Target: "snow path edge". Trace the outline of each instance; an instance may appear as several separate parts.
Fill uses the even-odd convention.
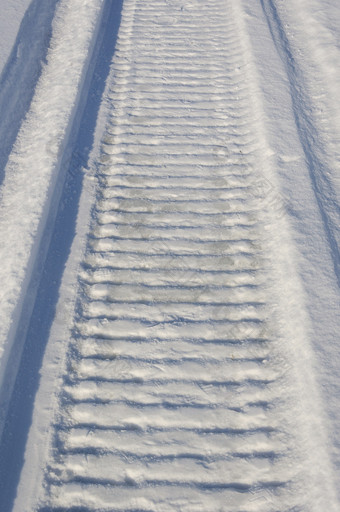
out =
[[[101,143],[109,112],[106,98],[110,87],[109,76],[112,80],[111,60],[125,7],[124,0],[118,0],[113,3],[106,0],[102,11],[100,27],[104,26],[103,33],[96,39],[92,60],[95,61],[97,53],[103,51],[111,56],[108,63],[107,75],[103,77],[104,85],[102,98],[96,112],[96,117],[93,135],[93,143],[89,153],[86,170],[82,178],[82,184],[76,216],[75,236],[72,241],[59,288],[60,292],[49,336],[50,341],[47,345],[40,371],[41,384],[34,398],[34,409],[39,411],[38,415],[33,415],[31,428],[29,432],[24,455],[24,462],[21,472],[15,499],[13,503],[13,512],[26,510],[30,511],[35,510],[36,503],[42,487],[43,472],[41,467],[49,452],[51,444],[51,437],[54,433],[50,423],[54,420],[55,410],[59,403],[59,393],[55,393],[62,384],[62,374],[66,364],[65,343],[69,338],[75,307],[75,295],[74,291],[78,286],[79,265],[82,260],[86,248],[87,234],[91,220],[90,215],[93,205],[97,183],[95,163],[100,155]],[[110,32],[110,40],[114,38],[113,50],[105,48],[108,44],[106,32]],[[96,67],[98,62],[94,62],[87,73],[97,75]],[[82,156],[76,142],[74,148],[77,160]],[[83,97],[85,101],[86,95],[91,94],[91,84],[89,89]],[[80,115],[86,117],[86,105]],[[54,250],[52,246],[48,251]]]
[[[337,402],[339,391],[338,373],[339,361],[338,334],[339,330],[338,318],[340,273],[340,239],[339,222],[340,202],[339,167],[340,113],[337,98],[337,93],[340,82],[340,72],[335,64],[339,59],[339,48],[328,24],[322,24],[323,9],[317,1],[303,2],[297,7],[292,2],[280,3],[275,0],[261,0],[261,6],[278,53],[286,71],[299,143],[303,150],[310,183],[315,199],[315,207],[319,212],[319,216],[323,226],[325,250],[318,255],[316,249],[307,245],[310,255],[304,256],[310,267],[315,269],[316,277],[310,280],[308,293],[311,298],[316,288],[313,308],[309,299],[314,323],[312,336],[314,353],[318,361],[318,379],[328,423],[329,449],[336,474],[335,478],[339,482],[340,468],[340,446],[337,425],[340,419]],[[333,4],[334,15],[332,19],[339,20]],[[339,500],[339,484],[335,486]],[[327,272],[327,281],[322,282],[321,275],[324,280]],[[300,21],[292,23],[293,18]],[[310,259],[313,252],[314,261]]]
[[[319,42],[322,36],[331,46],[318,21],[314,19],[311,11],[303,2],[298,9],[288,4],[283,8],[274,0],[261,0],[262,7],[264,12],[275,43],[287,70],[299,138],[304,151],[315,195],[324,224],[333,261],[335,274],[340,285],[340,219],[339,215],[340,207],[339,158],[338,144],[339,140],[339,110],[336,95],[338,81],[332,68],[332,60],[325,58],[333,53]],[[303,36],[298,30],[287,29],[292,11],[297,19],[304,20],[307,28]],[[313,35],[319,31],[322,35],[318,39]],[[305,52],[307,46],[310,53]],[[332,59],[336,60],[337,55]]]
[[[29,110],[36,86],[41,76],[43,65],[45,63],[51,37],[52,25],[56,9],[57,0],[48,0],[42,4],[37,0],[32,0],[23,16],[12,50],[9,55],[6,63],[0,74],[0,113],[1,117],[0,134],[1,143],[0,164],[0,186],[4,179],[4,171],[24,119]]]
[[[264,170],[264,174],[274,191],[275,200],[269,201],[268,208],[273,221],[268,225],[270,233],[268,249],[271,253],[276,272],[277,286],[272,288],[278,292],[276,299],[282,314],[276,319],[282,330],[282,344],[281,349],[290,363],[289,373],[296,387],[296,394],[292,393],[291,408],[299,425],[297,439],[299,439],[308,476],[304,483],[304,490],[310,497],[307,510],[318,510],[323,507],[336,511],[338,506],[333,475],[334,471],[329,451],[327,421],[317,378],[317,362],[311,341],[312,325],[303,281],[299,272],[299,251],[294,239],[294,232],[292,224],[286,212],[285,197],[282,193],[278,172],[277,156],[275,151],[278,147],[270,135],[274,121],[268,117],[266,99],[259,75],[260,66],[255,55],[254,39],[250,35],[250,26],[257,17],[246,19],[249,11],[248,2],[244,2],[243,8],[238,9],[240,27],[244,27],[243,33],[249,36],[245,40],[246,50],[248,51],[250,72],[253,77],[253,92],[257,100],[254,107],[259,119],[258,124],[265,149],[262,165]],[[276,43],[273,38],[273,49]]]
[[[105,3],[101,0],[85,2],[74,0],[71,5],[65,0],[58,7],[53,24],[53,33],[47,56],[47,63],[43,68],[29,112],[21,128],[6,169],[6,176],[0,192],[0,237],[7,242],[0,249],[1,266],[0,277],[2,288],[0,299],[0,433],[2,432],[9,400],[19,365],[23,344],[39,281],[39,273],[46,254],[51,233],[47,222],[55,216],[66,174],[65,155],[81,103],[86,76],[101,24]]]

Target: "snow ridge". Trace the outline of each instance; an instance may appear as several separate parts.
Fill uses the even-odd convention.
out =
[[[71,6],[66,2],[60,2],[53,23],[53,33],[46,63],[39,79],[28,114],[23,122],[5,170],[5,178],[1,186],[0,221],[0,237],[3,242],[0,251],[1,264],[0,273],[1,287],[0,306],[1,314],[0,337],[0,386],[1,390],[0,433],[3,427],[7,405],[20,360],[25,331],[30,316],[39,279],[36,272],[44,260],[51,232],[45,224],[57,208],[65,176],[65,170],[62,166],[61,154],[66,150],[70,127],[78,107],[79,94],[91,52],[92,39],[100,16],[102,4],[101,0],[86,3],[75,0]]]

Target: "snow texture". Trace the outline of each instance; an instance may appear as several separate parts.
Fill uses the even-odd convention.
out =
[[[339,363],[339,171],[340,113],[336,95],[340,85],[338,24],[340,12],[333,2],[280,0],[194,0],[50,1],[41,10],[32,1],[19,29],[12,29],[2,57],[9,59],[0,92],[5,154],[0,206],[0,235],[1,243],[0,353],[0,497],[4,512],[177,511],[232,512],[337,511],[339,507],[340,450]],[[34,44],[26,59],[9,57],[11,48],[31,37]],[[11,125],[10,119],[25,83],[30,90]],[[37,65],[35,78],[24,63]],[[24,82],[13,83],[21,68]]]

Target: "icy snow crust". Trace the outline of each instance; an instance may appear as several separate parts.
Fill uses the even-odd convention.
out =
[[[333,23],[338,10],[320,2],[262,0],[163,1],[125,0],[121,3],[71,0],[58,2],[47,59],[6,168],[1,192],[0,215],[2,301],[0,305],[2,439],[0,445],[0,499],[6,511],[203,511],[254,512],[339,510],[339,456],[338,321],[339,287],[339,116],[336,98],[340,77],[337,66],[339,47]],[[71,250],[58,241],[67,230],[69,205],[78,212]],[[58,250],[68,260],[60,282],[51,262]],[[90,117],[97,116],[96,130],[89,138]],[[41,365],[33,364],[38,352],[46,351]],[[107,80],[103,94],[95,85]],[[112,59],[108,77],[105,61]],[[84,155],[93,145],[89,162]],[[79,205],[77,193],[83,183]]]

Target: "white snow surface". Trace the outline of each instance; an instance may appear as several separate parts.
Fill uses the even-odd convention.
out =
[[[60,2],[53,25],[54,35],[47,56],[47,61],[36,88],[29,112],[23,122],[5,170],[5,174],[0,193],[0,237],[2,241],[0,256],[1,262],[0,274],[1,286],[0,308],[2,313],[0,331],[0,382],[2,383],[17,326],[17,319],[21,312],[21,304],[31,278],[33,267],[38,257],[39,241],[45,226],[50,204],[58,193],[58,182],[62,182],[63,170],[59,168],[62,145],[71,122],[72,114],[79,99],[78,94],[85,71],[92,38],[102,3],[103,2],[74,2],[70,5],[66,2]]]
[[[1,0],[0,5],[0,75],[9,57],[13,47],[24,15],[31,1],[32,0]]]
[[[6,512],[117,511],[336,512],[340,506],[340,392],[339,385],[340,183],[340,113],[337,97],[340,84],[340,10],[334,1],[253,0],[166,0],[144,1],[62,0],[48,3],[36,21],[45,25],[53,18],[51,37],[46,38],[46,60],[33,87],[29,109],[21,108],[21,125],[4,169],[0,193],[0,413],[0,500]],[[13,18],[14,3],[0,19],[16,19],[4,38],[3,62],[10,56],[25,2],[18,4],[21,15]],[[55,244],[73,221],[61,216],[70,204],[77,213],[71,244]],[[83,176],[79,203],[72,159],[87,147],[91,158],[79,158],[77,172]],[[7,103],[0,132],[6,124],[23,84],[12,83],[13,95]],[[47,262],[56,251],[64,254],[66,265],[59,273]],[[38,38],[29,59],[40,59],[44,40]],[[40,315],[50,314],[50,328],[39,330]],[[91,144],[83,134],[93,129]],[[57,295],[41,282],[50,282]],[[34,364],[40,350],[42,361]]]

